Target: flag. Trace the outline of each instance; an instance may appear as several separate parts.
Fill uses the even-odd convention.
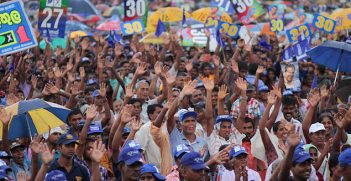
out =
[[[155,35],[158,37],[164,32],[166,32],[167,28],[166,27],[160,19],[159,18],[158,23],[156,29]]]
[[[225,45],[221,38],[221,34],[219,26],[218,27],[217,29],[216,27],[216,40],[218,44],[222,47],[225,46]]]
[[[109,35],[107,39],[108,43],[110,47],[114,47],[115,43],[121,43],[121,38],[116,31],[110,31]]]
[[[182,20],[182,24],[183,26],[186,22],[185,9],[183,8]]]
[[[265,39],[266,38],[261,38],[260,43],[259,41],[258,46],[260,46],[270,51],[272,50],[272,46],[269,44],[268,43]]]
[[[294,44],[293,44],[284,50],[282,56],[283,56],[283,60],[289,60],[296,56],[297,61],[307,58],[306,52],[311,49],[312,36],[310,36],[304,39],[300,38],[297,39],[301,40]]]

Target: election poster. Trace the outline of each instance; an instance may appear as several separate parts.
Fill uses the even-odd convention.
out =
[[[256,19],[265,13],[265,11],[260,3],[255,0],[233,0],[232,4],[233,2],[234,9],[237,14],[240,21],[244,24],[248,24],[255,21]]]
[[[148,0],[124,0],[124,22],[132,21],[137,19],[141,19],[145,25],[147,23],[148,9]]]
[[[25,13],[23,6],[20,0],[15,0],[13,1],[7,2],[0,4],[0,55],[5,55],[9,54],[28,49],[32,47],[37,46],[37,42],[31,26],[27,16]]]
[[[38,28],[40,33],[42,37],[46,37],[50,40],[49,41],[53,38],[64,38],[65,36],[65,29],[67,18],[67,6],[68,0],[40,0],[39,18],[38,23]]]

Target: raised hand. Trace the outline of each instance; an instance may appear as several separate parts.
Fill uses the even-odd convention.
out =
[[[161,72],[161,62],[159,61],[157,61],[154,66],[154,68],[155,74],[159,76]]]
[[[30,144],[30,147],[33,153],[38,154],[39,154],[42,149],[42,144],[40,144],[41,138],[41,136],[35,135]]]
[[[272,91],[268,93],[267,99],[267,103],[272,105],[275,104],[276,98],[276,96],[273,91]]]
[[[81,43],[82,50],[87,50],[90,44],[89,41],[90,40],[86,38],[85,37]]]
[[[319,92],[316,88],[315,90],[312,90],[308,98],[308,101],[312,107],[313,107],[317,106],[319,102],[321,99]]]
[[[172,104],[175,99],[176,98],[171,97],[173,98],[168,99],[166,103],[166,105],[165,103],[163,107],[167,109],[169,109],[170,108]]]
[[[37,88],[37,84],[38,80],[37,76],[33,75],[31,77],[31,84],[34,90],[35,89]]]
[[[70,62],[68,64],[67,62],[66,69],[67,71],[71,71],[73,69],[74,65]]]
[[[52,94],[56,94],[60,91],[55,85],[51,83],[47,83],[46,86],[47,90]]]
[[[102,158],[106,152],[106,150],[105,145],[101,142],[103,141],[95,141],[93,145],[92,151],[90,157],[92,161],[96,163],[100,163]]]
[[[142,123],[139,118],[138,120],[136,117],[133,117],[132,121],[131,119],[131,126],[133,131],[136,132],[139,130],[142,124]]]
[[[293,123],[289,131],[289,135],[287,139],[287,141],[289,145],[289,146],[294,147],[296,147],[301,141],[301,136],[297,133],[295,129],[295,125]]]
[[[56,68],[54,72],[54,76],[57,78],[62,78],[63,76],[63,71],[62,71],[58,68]]]
[[[97,64],[97,68],[102,69],[103,69],[104,65],[103,60],[104,54],[103,53],[99,53],[98,56]]]
[[[193,70],[193,65],[191,60],[186,60],[185,65],[185,69],[186,67],[187,72],[191,72],[192,68]]]
[[[12,115],[8,114],[7,113],[3,106],[0,106],[0,117],[1,121],[4,125],[8,125],[9,121],[10,123],[11,116]]]
[[[115,50],[114,48],[115,55],[116,57],[120,57],[122,54],[122,49],[123,49],[122,45],[121,45],[118,43],[115,44]]]
[[[130,110],[133,110],[133,105],[129,104],[128,104],[124,106],[121,112],[121,122],[126,124],[132,120],[131,113],[132,111]]]
[[[263,66],[258,66],[257,70],[256,71],[256,75],[258,75],[262,74],[265,70]]]
[[[161,71],[161,75],[160,73],[161,77],[164,77],[165,78],[168,72],[169,68],[168,67],[164,65],[163,67],[162,65]]]
[[[236,85],[241,91],[245,92],[244,91],[246,92],[247,88],[247,81],[240,77],[239,78],[238,77],[236,81]]]
[[[329,94],[329,90],[328,90],[326,85],[323,85],[320,90],[320,95],[322,99],[325,99]]]
[[[85,76],[86,76],[84,67],[83,66],[79,68],[79,71],[81,80],[84,80]]]
[[[106,83],[101,83],[100,86],[100,91],[99,89],[100,96],[105,97],[106,95],[107,87]]]
[[[213,61],[215,66],[218,67],[219,67],[220,63],[220,59],[217,55],[213,55],[212,58]]]
[[[72,72],[68,72],[67,75],[68,81],[71,83],[75,81],[75,77],[73,73]]]
[[[236,73],[237,74],[239,74],[239,70],[238,65],[234,58],[232,58],[231,61],[231,67],[232,71]]]
[[[41,153],[41,158],[43,162],[45,165],[49,165],[52,160],[54,159],[55,151],[55,150],[50,151],[49,147],[48,147],[47,143],[42,144],[41,142],[41,148],[42,146]]]
[[[228,89],[226,85],[224,84],[219,87],[218,95],[218,99],[220,100],[224,100],[227,95],[228,95],[227,90]]]
[[[139,76],[140,76],[146,73],[147,65],[145,62],[144,62],[140,63],[140,64],[137,68],[135,72],[136,75]]]
[[[186,84],[184,86],[182,90],[182,91],[184,94],[185,95],[191,95],[195,89],[197,85],[198,81],[196,80],[192,80],[194,81],[189,82]]]
[[[206,77],[203,81],[204,86],[206,90],[213,90],[214,86],[214,81],[213,81]]]
[[[86,113],[86,120],[93,120],[96,116],[98,114],[97,109],[98,108],[94,105],[90,105],[87,110]]]
[[[16,175],[17,181],[26,181],[30,179],[30,177],[26,172],[22,171],[18,172]]]
[[[133,95],[133,91],[132,84],[128,84],[130,85],[127,85],[126,89],[126,93],[125,94],[126,98],[131,98]]]
[[[281,99],[282,97],[281,88],[280,88],[276,85],[274,85],[273,87],[273,91],[272,89],[273,93],[277,96],[277,98]]]
[[[168,85],[173,85],[176,81],[176,76],[172,75],[168,72],[165,77]]]

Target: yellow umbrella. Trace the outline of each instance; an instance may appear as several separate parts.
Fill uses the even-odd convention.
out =
[[[350,27],[351,27],[351,19],[348,18],[351,17],[351,8],[346,8],[344,9],[339,9],[334,11],[331,15],[327,16],[328,17],[337,21],[336,31],[337,30],[341,30],[346,29]]]
[[[217,8],[213,9],[212,9],[209,7],[205,8],[202,8],[197,10],[192,13],[192,18],[199,21],[203,23],[205,23],[208,18],[211,17],[217,17],[221,20],[225,22],[232,23],[232,19],[231,18],[228,14],[224,12],[223,12],[220,16]]]
[[[73,31],[75,32],[71,32],[70,36],[72,39],[76,37],[77,36],[81,36],[79,37],[86,36],[87,36],[87,33],[83,31]]]
[[[175,22],[182,21],[183,15],[183,10],[177,7],[165,7],[167,8],[162,8],[156,11],[148,17],[148,21],[146,31],[149,32],[154,32],[156,29],[159,18],[162,22]],[[191,17],[190,13],[186,12],[185,13],[186,18],[190,18]]]
[[[150,33],[148,34],[141,39],[140,42],[154,44],[163,44],[163,38],[164,36],[168,36],[169,35],[168,33],[164,33],[159,37],[157,37],[154,33]]]

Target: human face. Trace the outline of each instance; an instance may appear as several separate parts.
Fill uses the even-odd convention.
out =
[[[340,165],[339,171],[340,171],[341,176],[343,176],[343,180],[351,180],[351,166],[346,165],[344,166],[345,165]]]
[[[205,179],[205,170],[203,169],[197,170],[193,170],[190,168],[182,168],[181,170],[181,174],[184,178],[184,180],[189,181],[204,181]]]
[[[311,147],[309,151],[309,153],[312,159],[313,159],[313,163],[311,164],[315,164],[317,159],[318,159],[318,153],[317,149],[316,149],[312,147]]]
[[[218,92],[217,91],[213,91],[211,95],[213,105],[216,105],[217,103],[218,96]]]
[[[101,96],[97,96],[96,98],[95,96],[94,103],[96,106],[102,106],[104,104],[105,100],[105,98]]]
[[[68,159],[74,158],[73,157],[75,153],[75,147],[76,143],[69,143],[71,144],[67,144],[65,145],[63,144],[59,146],[59,151],[62,157],[64,157]]]
[[[142,108],[140,102],[135,102],[133,105],[133,109],[132,116],[140,116],[140,114],[142,110]]]
[[[203,75],[207,77],[210,75],[211,71],[210,67],[208,66],[207,66],[203,68]]]
[[[241,154],[233,158],[232,159],[233,167],[234,165],[233,170],[234,168],[235,167],[241,167],[245,168],[247,166],[248,156],[248,155],[244,153],[242,154]]]
[[[192,95],[192,102],[195,104],[203,100],[203,95],[201,91],[197,89],[195,89]]]
[[[310,135],[310,139],[312,144],[318,147],[323,146],[325,142],[326,131],[325,130],[321,130],[314,133],[311,133]]]
[[[140,176],[140,180],[147,181],[156,181],[155,177],[151,174],[153,173],[145,173]]]
[[[285,78],[287,82],[292,82],[293,80],[294,72],[294,68],[290,67],[289,66],[286,70],[285,74]]]
[[[293,165],[293,168],[292,166],[291,170],[294,176],[295,179],[296,177],[296,180],[306,180],[310,177],[311,171],[312,170],[311,163],[313,161],[309,160],[307,160],[304,162],[299,164]]]
[[[57,132],[53,132],[55,133],[51,133],[48,138],[48,140],[51,144],[55,144],[60,136],[61,136],[61,133]]]
[[[182,88],[184,86],[184,82],[186,77],[184,76],[177,76],[176,79],[175,86],[179,88]]]
[[[122,167],[121,171],[122,173],[122,177],[126,179],[126,180],[137,181],[139,179],[140,173],[140,169],[142,165],[142,163],[140,162],[137,162],[133,163],[134,164],[128,166],[128,165],[123,164]]]
[[[187,117],[187,119],[186,117],[184,121],[183,119],[182,125],[182,129],[185,134],[194,134],[195,132],[196,126],[196,122],[195,118],[191,117]]]
[[[229,139],[231,131],[231,124],[232,126],[231,122],[225,121],[220,123],[219,136],[220,136],[227,140]]]
[[[264,91],[262,91],[258,94],[260,95],[260,99],[264,101],[268,100],[267,99],[268,92]]]
[[[149,88],[149,84],[145,82],[143,82],[139,84],[139,87],[136,93],[138,98],[144,100],[146,100],[148,98]]]
[[[288,131],[284,124],[285,123],[281,123],[278,127],[278,129],[276,133],[276,136],[280,139],[284,140],[284,141],[286,140],[288,135]]]
[[[24,146],[20,146],[13,148],[11,151],[11,153],[13,157],[13,161],[18,164],[21,165],[25,164],[24,163],[24,148],[25,150]]]
[[[109,75],[107,73],[103,73],[102,79],[103,77],[102,81],[105,83],[109,83],[109,79],[110,79]]]
[[[150,114],[150,120],[154,121],[154,119],[155,121],[157,117],[160,113],[162,109],[163,108],[157,107],[156,107],[154,112]]]
[[[269,71],[268,74],[268,78],[271,80],[275,80],[275,75],[273,71]]]
[[[83,119],[83,118],[82,114],[78,113],[80,114],[72,115],[71,116],[69,120],[70,125],[74,128],[78,128],[78,125],[79,121]]]
[[[180,94],[179,91],[173,91],[172,93],[172,97],[175,98],[177,98],[179,95]]]
[[[88,160],[91,160],[90,156],[93,150],[93,148],[94,142],[90,142],[92,141],[88,142],[87,142],[85,147],[84,158]]]
[[[282,111],[285,119],[290,122],[294,115],[295,111],[295,105],[283,105],[282,107]]]
[[[254,131],[253,124],[250,122],[246,122],[248,123],[244,123],[243,126],[243,134],[247,135],[246,136],[245,140],[246,139],[250,139],[252,134]]]
[[[330,118],[326,116],[325,118],[324,116],[321,122],[324,126],[326,130],[326,135],[331,136],[333,135],[333,124],[331,119],[330,121]]]

